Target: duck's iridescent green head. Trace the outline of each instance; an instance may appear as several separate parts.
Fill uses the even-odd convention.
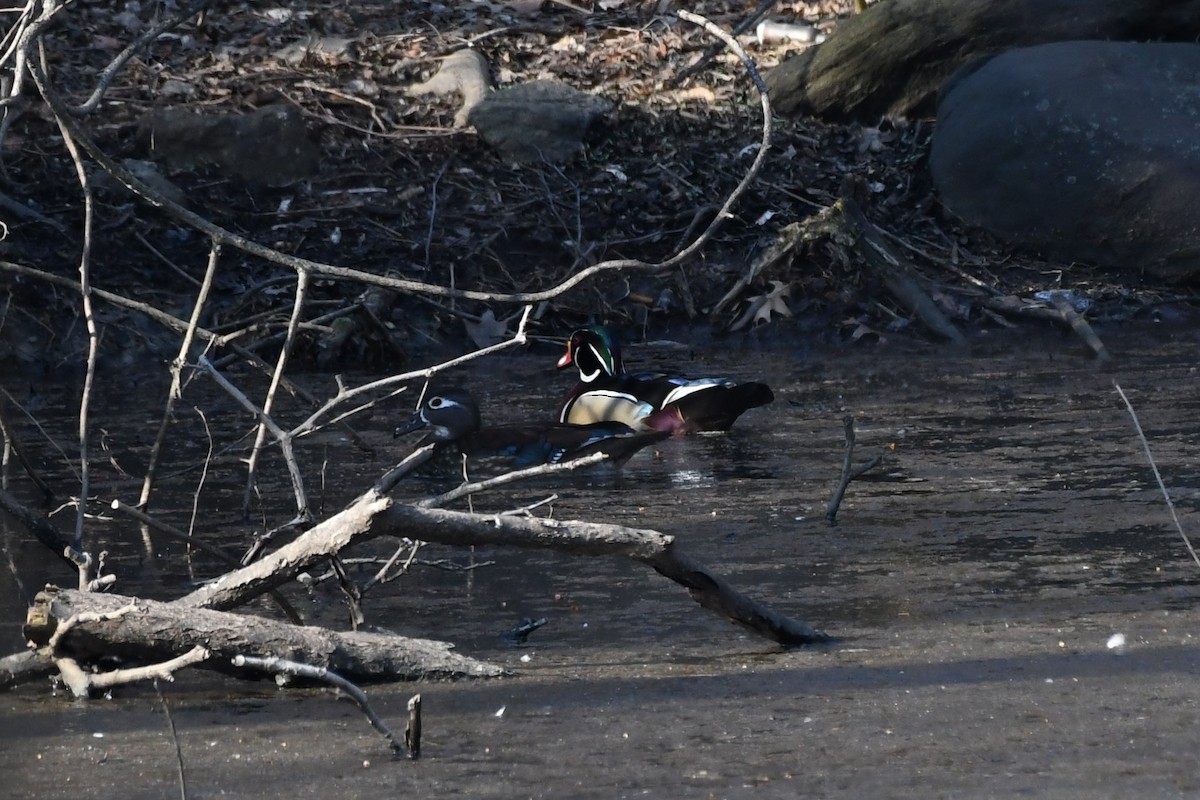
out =
[[[591,382],[602,376],[613,377],[624,372],[619,342],[608,329],[599,324],[574,331],[567,342],[566,351],[556,364],[559,369],[575,365],[579,372],[581,381],[585,383]]]

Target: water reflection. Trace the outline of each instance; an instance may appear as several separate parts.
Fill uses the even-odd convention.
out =
[[[687,551],[755,596],[791,615],[830,629],[882,629],[966,614],[982,619],[1039,613],[1039,605],[1069,597],[1100,605],[1106,598],[1161,603],[1164,592],[1192,591],[1194,581],[1123,412],[1112,400],[1110,376],[1077,361],[922,356],[928,369],[905,365],[903,379],[886,380],[876,362],[887,354],[838,353],[813,381],[813,364],[784,365],[763,355],[707,364],[704,370],[748,377],[771,374],[779,400],[745,415],[730,433],[671,439],[634,457],[622,471],[604,469],[543,478],[474,500],[475,509],[493,511],[528,505],[555,493],[554,516],[608,521],[672,533]],[[700,658],[730,635],[726,622],[699,611],[684,592],[637,564],[495,548],[465,552],[428,547],[411,575],[377,589],[366,601],[369,619],[403,633],[451,639],[486,652],[523,617],[547,617],[548,625],[530,636],[531,646],[617,662],[617,651],[671,645],[675,658]],[[97,519],[89,526],[95,549],[104,549],[121,592],[170,599],[226,569],[205,555],[153,536],[148,551],[137,527],[121,519]],[[355,420],[355,427],[376,452],[365,454],[332,430],[304,441],[300,452],[314,494],[325,509],[338,509],[404,454],[390,431],[407,409],[401,402]],[[238,557],[254,533],[287,519],[291,496],[278,458],[268,458],[250,523],[240,518],[244,476],[235,447],[209,465],[194,518],[204,539]],[[1162,387],[1162,393],[1146,397],[1148,426],[1167,474],[1196,478],[1189,451],[1197,396],[1190,343],[1123,378],[1131,385]],[[550,418],[565,388],[547,380],[543,359],[511,358],[455,376],[455,382],[476,387],[489,422]],[[140,408],[115,395],[96,405],[115,468],[97,467],[96,491],[101,498],[135,499],[154,397]],[[194,421],[181,414],[179,436],[171,443],[172,477],[160,485],[153,511],[179,528],[191,525],[201,465],[210,447]],[[25,588],[0,591],[0,615],[12,640],[31,586],[73,579],[48,559],[31,558],[23,534],[4,519],[0,529],[9,552],[18,554]],[[842,466],[844,413],[857,420],[860,462],[882,452],[885,464],[850,487],[835,528],[824,524],[824,507]],[[398,496],[420,498],[456,484],[454,473],[418,476],[399,489]],[[305,596],[314,615],[337,620],[339,599],[331,585],[322,583]],[[35,456],[61,486],[69,486],[69,473],[43,443]],[[249,423],[230,417],[214,450],[232,447]],[[224,399],[196,385],[188,400],[237,414]],[[58,441],[70,440],[71,418],[42,418]],[[375,542],[362,555],[387,558],[393,545]],[[28,487],[14,474],[9,484],[32,503]],[[369,577],[377,565],[363,563],[355,575]]]

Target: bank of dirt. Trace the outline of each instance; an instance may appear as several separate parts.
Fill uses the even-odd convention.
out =
[[[630,2],[584,16],[564,4],[460,5],[317,2],[272,8],[226,3],[156,39],[116,74],[97,110],[78,119],[100,149],[128,166],[153,158],[146,120],[163,111],[190,110],[210,116],[283,108],[300,117],[311,139],[312,175],[280,185],[254,170],[220,171],[203,152],[150,165],[186,208],[218,225],[285,254],[410,280],[500,294],[546,289],[598,262],[615,259],[662,260],[696,237],[749,169],[762,137],[762,113],[756,88],[736,56],[721,53],[678,88],[670,83],[713,43],[701,28]],[[847,192],[855,194],[934,304],[961,329],[995,328],[1022,320],[983,302],[1000,296],[1045,306],[1037,291],[1070,290],[1072,302],[1096,319],[1131,319],[1187,293],[1175,287],[1146,283],[1140,274],[1114,275],[1014,254],[944,217],[925,173],[930,121],[899,120],[838,127],[805,118],[774,121],[770,156],[727,220],[697,256],[661,274],[607,272],[537,307],[533,332],[557,338],[580,321],[599,318],[652,333],[683,325],[741,331],[798,316],[828,340],[871,340],[892,334],[936,339],[880,276],[844,245],[820,237],[754,276],[716,314],[712,311],[788,226],[826,209]],[[367,297],[361,282],[321,279],[311,285],[300,351],[320,367],[395,365],[422,359],[429,343],[488,343],[512,331],[518,305],[405,293]],[[590,133],[583,153],[565,164],[506,164],[469,129],[454,127],[457,96],[409,95],[406,89],[435,73],[442,59],[469,42],[488,58],[501,87],[549,77],[609,100],[615,109]],[[92,165],[95,212],[89,267],[92,286],[186,319],[208,260],[208,238],[173,215],[155,209]],[[68,281],[77,278],[83,241],[83,201],[75,171],[51,115],[34,102],[5,129],[5,192],[26,208],[6,219],[5,259]],[[84,350],[78,293],[43,276],[8,272],[0,360],[34,369],[76,363]],[[147,30],[164,10],[91,3],[68,6],[46,35],[53,84],[68,102],[80,103],[94,91],[97,77],[135,33]],[[250,346],[284,326],[291,310],[295,271],[226,246],[201,324]],[[138,310],[98,301],[103,353],[135,363],[144,355],[174,354],[178,336]],[[775,16],[805,18],[831,34],[851,3],[810,2],[779,7]],[[704,2],[692,7],[729,29],[750,14],[752,3]],[[759,43],[747,35],[741,39],[762,71],[802,44]]]

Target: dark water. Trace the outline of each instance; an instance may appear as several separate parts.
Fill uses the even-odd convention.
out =
[[[372,688],[382,714],[402,728],[406,697],[421,690],[427,703],[425,758],[396,764],[356,711],[320,692],[285,692],[191,672],[167,687],[193,797],[370,796],[393,792],[480,797],[775,797],[1194,796],[1198,787],[1195,612],[1200,570],[1186,555],[1113,382],[1118,381],[1134,402],[1187,530],[1199,497],[1197,332],[1148,326],[1101,331],[1116,359],[1098,368],[1073,340],[1053,334],[979,341],[970,352],[899,346],[803,353],[781,348],[683,360],[682,370],[768,379],[776,391],[776,404],[747,414],[731,434],[678,439],[634,458],[625,469],[557,476],[476,499],[476,508],[495,512],[558,494],[553,515],[653,528],[676,536],[681,547],[757,599],[841,637],[835,646],[785,651],[697,608],[684,591],[637,563],[534,551],[424,549],[421,559],[442,562],[375,589],[365,604],[369,622],[404,634],[448,639],[469,655],[500,662],[518,673],[501,681]],[[132,686],[84,706],[32,685],[3,696],[0,767],[27,797],[177,797],[178,776],[171,736],[152,689]],[[156,538],[147,546],[134,525],[117,518],[89,529],[108,552],[122,592],[167,599],[222,570],[213,560]],[[390,429],[407,410],[400,404],[354,423],[377,453],[362,453],[330,430],[302,445],[310,491],[328,512],[341,506],[396,460]],[[479,388],[491,422],[549,413],[567,378],[551,374],[547,356],[490,361],[455,377]],[[110,395],[98,417],[118,467],[97,466],[97,495],[136,501],[140,459],[156,422],[156,403],[122,408]],[[216,457],[201,492],[198,531],[238,555],[253,527],[239,521],[244,473],[236,447]],[[0,529],[20,581],[0,583],[0,632],[15,651],[26,597],[44,582],[71,580],[11,526]],[[155,501],[161,516],[187,527],[203,458],[209,446],[194,411],[183,409],[172,459],[176,471]],[[884,463],[849,488],[835,528],[823,516],[843,458],[843,415],[854,417],[860,462],[882,452]],[[227,400],[198,392],[188,400],[205,408],[219,454],[251,425]],[[269,459],[254,517],[259,527],[286,520],[290,499],[277,459]],[[319,623],[342,627],[345,614],[329,583],[290,595]],[[524,617],[545,617],[549,623],[518,648],[500,637]],[[401,496],[423,496],[447,485],[424,477],[400,488]],[[649,366],[680,351],[642,349],[629,358]],[[351,556],[387,557],[392,545],[378,541]],[[48,452],[38,452],[52,474],[66,480]]]

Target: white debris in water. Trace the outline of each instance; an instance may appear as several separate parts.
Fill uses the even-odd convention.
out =
[[[520,657],[520,661],[523,663],[529,663],[532,659],[531,655],[525,654]]]
[[[97,739],[104,738],[105,734],[102,732],[93,732],[92,736]]]
[[[506,710],[506,706],[502,706],[495,712],[494,716],[497,718],[500,718],[504,716]]]
[[[1106,644],[1107,648],[1111,650],[1122,649],[1126,644],[1126,638],[1124,634],[1120,633],[1116,633],[1109,637]]]

